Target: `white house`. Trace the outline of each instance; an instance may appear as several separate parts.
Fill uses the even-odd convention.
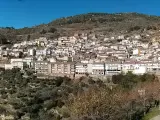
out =
[[[134,71],[133,69],[133,73],[138,75],[142,75],[147,72],[147,70],[146,66],[142,66],[136,65]]]
[[[22,71],[24,67],[24,63],[21,61],[16,61],[11,63],[13,69],[14,68],[20,68]]]
[[[133,48],[133,55],[139,55],[140,53],[140,52],[139,48],[135,48],[134,50]]]
[[[141,36],[139,35],[135,35],[134,38],[137,39],[141,39]]]
[[[118,45],[111,45],[110,48],[115,49],[113,50],[118,50]]]
[[[28,65],[25,67],[29,67],[29,68],[33,66],[33,58],[31,57],[28,57],[24,58],[15,58],[11,59],[11,62],[10,60],[12,67],[15,67],[23,69],[25,64],[26,65]]]
[[[34,49],[28,49],[28,53],[30,56],[34,56],[36,54],[36,50]]]
[[[77,38],[73,36],[71,37],[69,37],[71,43],[75,44],[77,40]]]
[[[89,63],[91,64],[87,64],[87,73],[94,75],[103,76],[105,73],[105,64],[103,63]]]
[[[128,40],[122,40],[120,43],[123,45],[130,44],[130,41]]]
[[[13,69],[12,64],[5,64],[5,70],[12,69],[12,67]]]
[[[116,38],[120,39],[124,39],[124,35],[121,35]]]
[[[131,62],[126,62],[122,64],[122,71],[125,73],[129,72],[133,72],[135,74],[143,74],[147,72],[147,68],[146,64],[139,62],[129,61]]]
[[[12,58],[10,61],[11,63],[16,62],[22,62],[23,60],[23,58]]]
[[[47,49],[37,49],[36,51],[36,55],[38,55],[39,56],[40,55],[44,55],[45,57],[47,53]]]

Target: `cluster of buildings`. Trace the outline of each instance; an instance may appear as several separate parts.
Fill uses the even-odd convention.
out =
[[[56,62],[40,61],[36,61],[35,63],[34,61],[35,70],[39,75],[58,76],[78,77],[89,75],[95,77],[106,77],[119,74],[122,73],[126,73],[130,71],[134,73],[135,74],[154,73],[159,73],[160,69],[160,62],[154,62],[150,61],[142,62],[132,62],[128,61],[124,62],[115,62],[97,63],[85,63],[67,62]]]
[[[43,75],[50,76],[58,76],[79,77],[88,74],[92,76],[110,76],[118,74],[123,72],[124,73],[131,71],[136,74],[143,74],[148,72],[151,73],[158,73],[160,70],[160,46],[159,42],[148,42],[143,39],[150,39],[150,34],[141,35],[137,34],[129,36],[127,35],[118,35],[106,36],[108,35],[89,33],[91,34],[83,33],[79,33],[69,37],[68,36],[60,37],[56,39],[51,40],[44,37],[37,39],[29,41],[24,41],[20,43],[17,43],[12,46],[0,46],[0,68],[11,69],[16,67],[22,69],[22,70],[27,68],[35,70],[37,76]]]

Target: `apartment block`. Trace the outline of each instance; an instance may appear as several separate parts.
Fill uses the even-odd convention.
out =
[[[133,62],[129,61],[131,62],[124,62],[122,65],[122,70],[124,73],[131,72],[135,74],[143,74],[147,72],[147,64],[146,64],[139,62]]]
[[[52,62],[54,63],[49,63],[49,67],[48,65],[49,71],[48,69],[49,75],[54,76],[66,76],[70,77],[74,76],[75,72],[75,64],[71,62]]]
[[[49,62],[47,61],[35,61],[34,63],[34,67],[37,74],[43,74],[47,75],[48,74],[49,66],[48,67]]]
[[[105,75],[108,76],[116,75],[121,73],[122,71],[122,66],[121,62],[108,62],[106,63],[105,64]]]
[[[76,63],[75,66],[75,77],[77,78],[83,76],[87,75],[85,74],[88,73],[88,64],[86,63]]]
[[[88,64],[87,65],[87,73],[92,75],[101,76],[105,75],[105,64],[103,63],[91,63],[93,64],[90,63]]]
[[[75,68],[76,75],[77,74],[84,75],[88,72],[87,68],[87,64],[85,63],[76,63]]]

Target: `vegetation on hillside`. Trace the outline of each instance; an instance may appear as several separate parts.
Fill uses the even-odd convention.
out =
[[[115,33],[117,33],[122,32],[120,33],[126,32],[130,33],[135,31],[142,32],[145,30],[143,29],[150,30],[159,30],[160,22],[160,17],[156,16],[151,16],[142,14],[134,13],[117,13],[113,14],[101,13],[90,13],[86,14],[82,14],[63,18],[58,19],[51,22],[47,24],[43,24],[29,28],[27,27],[19,29],[16,29],[12,27],[0,28],[0,34],[6,37],[4,38],[13,42],[27,39],[27,35],[31,35],[30,39],[39,38],[37,37],[45,36],[49,38],[55,38],[59,36],[68,35],[72,34],[75,32],[81,32],[81,31],[101,33],[109,34],[110,32]],[[0,40],[2,40],[1,38],[0,36]]]
[[[148,114],[146,114],[142,120],[150,120],[159,115],[160,115],[160,110],[158,106],[157,108],[153,108]]]
[[[27,71],[20,71],[20,69],[4,70],[2,68],[0,78],[0,114],[10,114],[14,116],[16,120],[24,119],[39,120],[66,120],[64,119],[73,120],[89,120],[87,119],[93,120],[97,119],[104,120],[121,120],[119,119],[128,120],[130,116],[133,120],[140,120],[144,114],[144,112],[146,113],[154,106],[158,105],[159,97],[159,89],[160,85],[153,75],[145,75],[139,76],[129,73],[125,75],[115,76],[113,80],[116,84],[113,88],[109,85],[99,80],[94,81],[91,77],[87,76],[75,81],[72,80],[66,77],[58,77],[54,79],[49,79],[41,80],[36,78],[31,72]],[[140,96],[138,90],[145,89],[145,96]],[[28,77],[23,77],[24,73],[28,75]],[[120,82],[117,82],[119,78]],[[144,98],[145,100],[145,106],[144,103]]]

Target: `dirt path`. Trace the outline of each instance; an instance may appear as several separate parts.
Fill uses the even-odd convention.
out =
[[[157,116],[151,119],[152,120],[160,120],[160,115]]]

